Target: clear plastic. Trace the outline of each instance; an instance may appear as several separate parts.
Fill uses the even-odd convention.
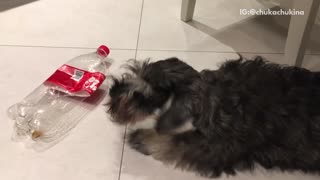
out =
[[[106,94],[106,84],[104,83],[90,96],[83,94],[83,92],[75,93],[71,93],[58,86],[48,85],[43,83],[20,102],[11,106],[8,110],[8,116],[15,121],[13,139],[16,141],[24,141],[28,147],[30,147],[38,151],[42,151],[52,146],[65,137],[71,129],[75,127],[82,118],[97,106]],[[97,53],[91,53],[89,54],[79,56],[67,62],[66,64],[77,68],[91,72],[99,72],[106,74],[107,69],[112,63],[106,59],[106,56],[100,55]]]

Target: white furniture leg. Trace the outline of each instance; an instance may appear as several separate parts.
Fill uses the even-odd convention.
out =
[[[288,65],[292,65],[301,66],[304,56],[307,44],[310,37],[311,30],[316,18],[319,7],[320,0],[294,0],[293,9],[304,11],[304,15],[292,15],[291,17],[288,34],[285,50],[285,60]]]
[[[185,22],[190,21],[192,20],[195,7],[196,0],[182,0],[181,13],[181,20]]]

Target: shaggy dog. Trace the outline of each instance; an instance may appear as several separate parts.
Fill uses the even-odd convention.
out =
[[[312,72],[302,68],[283,66],[266,62],[260,56],[252,60],[239,59],[227,61],[216,70],[204,70],[199,72],[177,58],[171,58],[155,62],[144,62],[132,61],[127,67],[130,73],[125,73],[121,79],[114,79],[114,83],[110,90],[110,100],[108,104],[108,110],[114,121],[120,124],[134,124],[147,118],[152,118],[156,119],[155,127],[151,129],[137,129],[129,133],[128,140],[130,146],[143,154],[152,156],[156,159],[179,168],[196,172],[201,175],[209,177],[217,177],[224,173],[232,176],[239,170],[252,170],[256,163],[267,169],[275,168],[285,171],[299,170],[312,173],[320,172],[320,73]]]

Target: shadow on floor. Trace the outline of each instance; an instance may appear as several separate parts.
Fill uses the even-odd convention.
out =
[[[0,13],[4,11],[6,11],[20,6],[30,3],[37,1],[39,0],[0,0]]]
[[[197,29],[202,32],[207,34],[224,44],[232,48],[237,52],[260,53],[283,53],[285,48],[285,44],[290,20],[290,16],[253,16],[255,17],[250,17],[234,24],[225,27],[221,29],[216,29],[205,23],[195,20],[188,22],[189,25]],[[320,34],[320,25],[315,25],[313,29],[308,48],[308,52],[311,53],[320,54],[320,36],[317,34]],[[262,52],[256,52],[256,48],[264,51]],[[274,11],[280,8],[272,8]]]

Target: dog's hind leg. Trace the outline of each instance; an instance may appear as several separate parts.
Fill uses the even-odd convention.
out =
[[[129,145],[134,149],[146,155],[150,155],[166,164],[174,165],[175,167],[186,170],[194,171],[201,175],[209,177],[218,177],[224,172],[231,175],[235,174],[234,168],[237,167],[248,168],[253,166],[251,161],[247,159],[243,161],[243,157],[237,156],[237,152],[232,148],[217,144],[213,144],[207,141],[201,134],[196,131],[190,131],[180,134],[171,135],[165,134],[159,134],[154,130],[144,130],[140,129],[130,133],[128,139]]]

